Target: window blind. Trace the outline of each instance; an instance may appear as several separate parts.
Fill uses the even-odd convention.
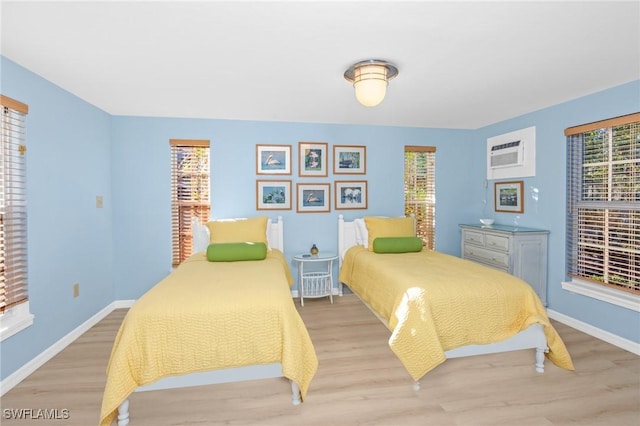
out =
[[[431,249],[435,249],[435,156],[436,148],[427,146],[405,146],[404,151],[405,166],[404,171],[404,183],[405,215],[414,215],[416,219],[416,235],[422,239],[423,245]]]
[[[640,113],[574,127],[566,130],[567,142],[567,274],[571,277],[585,280],[637,294],[640,294]]]
[[[27,259],[27,225],[25,120],[28,111],[28,106],[5,96],[0,95],[0,104],[2,108],[2,117],[0,149],[0,314],[12,307],[28,300]]]
[[[171,139],[170,144],[171,150],[172,234],[172,265],[176,266],[192,254],[193,245],[192,228],[192,222],[195,217],[199,218],[201,222],[206,223],[210,218],[210,144],[208,140],[185,140]]]

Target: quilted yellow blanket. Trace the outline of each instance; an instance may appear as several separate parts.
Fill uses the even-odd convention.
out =
[[[466,260],[427,249],[417,253],[389,254],[376,254],[360,246],[354,246],[346,252],[339,276],[340,281],[346,284],[384,320],[392,332],[389,342],[390,347],[399,358],[415,381],[446,360],[444,351],[470,344],[485,344],[498,342],[507,339],[535,323],[543,324],[549,348],[547,356],[554,364],[566,369],[573,369],[572,360],[563,342],[549,320],[544,307],[531,287],[525,282],[509,274]]]
[[[150,384],[166,376],[259,364],[281,363],[283,375],[297,383],[304,398],[318,365],[316,354],[306,328],[294,305],[290,290],[293,280],[284,255],[279,250],[271,250],[265,260],[234,262],[207,262],[204,252],[193,255],[140,298],[128,312],[116,337],[109,362],[100,418],[100,425],[110,425],[117,413],[117,408],[137,387]]]

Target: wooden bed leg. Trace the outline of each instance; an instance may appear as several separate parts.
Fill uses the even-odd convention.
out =
[[[291,384],[292,394],[292,404],[298,406],[296,405],[300,405],[301,401],[301,397],[300,390],[298,385],[295,381],[291,380],[290,379]]]
[[[125,399],[120,405],[118,408],[118,426],[124,426],[128,425],[129,421],[129,400]]]
[[[413,390],[415,391],[419,391],[421,388],[420,382],[419,381],[415,381],[413,385]]]
[[[536,348],[536,372],[540,373],[544,373],[544,368],[545,352],[548,350],[545,348]]]

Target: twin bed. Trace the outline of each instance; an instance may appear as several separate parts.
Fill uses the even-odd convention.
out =
[[[274,224],[265,217],[248,219],[244,222],[217,221],[204,225],[194,223],[194,254],[139,299],[127,314],[115,340],[109,364],[100,420],[102,426],[110,425],[117,415],[119,426],[129,424],[129,397],[132,392],[284,376],[292,382],[292,403],[297,406],[305,396],[318,365],[314,348],[289,292],[293,281],[283,250],[283,226],[281,217]],[[368,217],[348,222],[340,214],[338,224],[338,238],[340,262],[340,285],[347,285],[391,331],[389,344],[414,381],[414,389],[420,389],[419,379],[448,358],[526,349],[533,350],[536,371],[543,372],[545,356],[561,368],[573,369],[572,361],[561,339],[549,321],[544,307],[531,287],[516,277],[472,262],[416,246],[414,218],[390,218]],[[211,262],[209,243],[263,240],[268,250],[263,260],[237,259]]]
[[[415,390],[420,388],[419,378],[449,358],[527,349],[533,349],[536,371],[543,372],[545,355],[555,364],[565,369],[573,369],[573,364],[564,344],[549,320],[544,307],[531,287],[525,282],[509,274],[480,265],[473,262],[416,246],[414,218],[391,218],[369,217],[348,222],[340,214],[338,228],[340,264],[339,282],[348,286],[391,331],[389,345],[414,380]]]
[[[290,289],[293,279],[283,252],[283,223],[281,217],[274,224],[265,217],[244,220],[209,222],[208,227],[194,222],[194,254],[136,301],[125,317],[115,340],[109,363],[100,419],[100,425],[110,425],[117,414],[119,426],[129,424],[129,397],[132,392],[286,376],[291,381],[293,405],[297,405],[304,398],[318,363],[312,342],[292,299]],[[245,255],[236,251],[237,259],[216,261],[215,253],[208,250],[210,242],[219,247],[226,244],[224,253],[229,253],[228,247],[237,248],[235,242],[263,243],[267,255],[261,260],[247,260]]]

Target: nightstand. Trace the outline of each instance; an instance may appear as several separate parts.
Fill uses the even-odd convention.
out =
[[[333,289],[333,264],[339,257],[334,253],[325,253],[321,252],[315,255],[305,254],[296,254],[293,258],[298,264],[298,289],[301,306],[304,306],[304,298],[316,298],[329,296],[331,303],[333,303],[333,299],[332,295]]]

